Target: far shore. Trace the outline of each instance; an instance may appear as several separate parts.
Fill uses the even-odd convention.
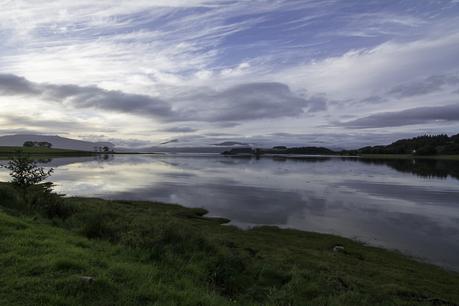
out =
[[[110,155],[168,155],[172,156],[183,153],[188,154],[185,152],[176,152],[172,153],[164,152],[119,152],[115,151],[101,152],[84,151],[64,149],[54,148],[38,148],[16,147],[0,147],[0,159],[7,159],[12,156],[20,154],[26,154],[31,156],[50,157],[70,157],[87,156]],[[358,155],[334,154],[291,154],[273,153],[259,154],[241,153],[239,154],[227,154],[222,156],[231,157],[254,157],[261,158],[265,157],[274,158],[299,159],[304,158],[351,158],[374,159],[426,159],[459,161],[459,155],[426,155],[404,154],[362,154]],[[219,153],[210,153],[208,154],[219,155]],[[198,154],[200,153],[192,152],[190,154]]]
[[[459,155],[430,155],[426,156],[409,154],[365,154],[357,155],[323,154],[262,154],[258,155],[254,154],[231,154],[223,156],[232,157],[261,157],[259,158],[268,157],[272,158],[274,157],[295,159],[302,158],[350,158],[373,159],[425,159],[448,160],[459,160]]]

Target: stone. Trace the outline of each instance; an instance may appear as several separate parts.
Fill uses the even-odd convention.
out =
[[[95,282],[95,278],[90,276],[82,276],[81,275],[80,280],[84,282],[91,283]]]

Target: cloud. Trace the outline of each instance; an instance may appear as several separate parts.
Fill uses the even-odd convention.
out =
[[[373,103],[377,104],[378,103],[382,103],[388,100],[386,99],[388,98],[384,98],[380,96],[374,95],[360,100],[360,102],[365,103],[369,103],[373,104]]]
[[[24,78],[8,74],[0,74],[0,95],[16,95],[37,97],[50,101],[58,102],[78,108],[94,108],[138,114],[146,114],[160,118],[172,116],[172,111],[170,106],[165,102],[156,98],[144,95],[125,93],[121,91],[107,90],[94,86],[63,85],[59,85],[35,83],[29,81]]]
[[[105,82],[113,89],[124,90],[128,87],[148,91],[159,85],[180,83],[190,71],[206,70],[219,54],[218,48],[226,37],[236,34],[261,22],[262,18],[257,17],[226,20],[240,15],[250,4],[238,1],[225,1],[221,2],[209,1],[132,1],[128,4],[109,1],[78,1],[58,0],[45,3],[21,2],[8,4],[0,2],[0,39],[2,43],[1,70],[26,76],[35,81],[55,83],[59,82],[83,85]],[[268,11],[280,4],[267,4],[254,7],[258,11]],[[143,79],[145,84],[138,84],[137,79]]]
[[[171,102],[166,102],[161,99],[145,95],[127,93],[120,91],[108,90],[93,86],[63,85],[34,83],[16,75],[1,74],[0,79],[0,94],[7,95],[23,95],[37,97],[49,101],[57,102],[77,108],[94,108],[146,116],[151,116],[164,121],[187,121],[226,122],[294,116],[304,113],[307,108],[312,112],[326,110],[326,100],[322,97],[303,98],[294,94],[287,85],[280,83],[253,83],[237,85],[220,91],[215,91],[208,89],[204,89],[195,94],[170,98]],[[171,129],[177,132],[191,132],[190,128],[185,129],[177,127]],[[177,105],[173,110],[171,104]],[[182,99],[186,103],[180,103]]]
[[[40,94],[40,90],[36,88],[35,85],[24,78],[9,74],[0,74],[0,95],[35,95]]]
[[[423,124],[436,121],[459,122],[459,104],[433,107],[422,107],[409,109],[397,112],[385,112],[379,113],[365,117],[350,121],[341,123],[342,126],[350,128],[371,128],[394,127],[419,124]]]
[[[42,97],[47,100],[51,100],[59,102],[61,101],[65,104],[69,104],[74,107],[79,108],[87,108],[89,107],[142,115],[145,114],[159,118],[166,118],[172,116],[173,112],[170,105],[158,98],[145,95],[127,93],[120,91],[102,89],[94,86],[60,85],[42,85]]]
[[[394,88],[408,80],[413,80],[427,75],[457,75],[459,64],[459,35],[455,33],[436,37],[425,37],[421,39],[409,42],[387,41],[373,48],[366,48],[350,50],[339,56],[327,57],[323,59],[312,61],[306,64],[282,70],[275,75],[285,83],[294,88],[306,88],[313,93],[325,92],[332,99],[363,99],[388,88]],[[430,86],[436,87],[438,83],[448,82],[440,77],[433,77],[430,81]]]
[[[0,128],[0,135],[20,134],[31,134],[35,135],[46,134],[46,133],[33,129],[24,128],[20,128],[4,129]],[[58,132],[61,134],[66,134],[63,132]]]
[[[288,117],[295,117],[308,111],[314,112],[326,109],[326,102],[324,97],[317,97],[305,98],[294,94],[287,85],[275,82],[261,82],[236,85],[230,88],[219,91],[206,90],[197,94],[180,97],[188,103],[181,112],[182,119],[213,122],[228,122],[271,118]]]
[[[455,85],[459,84],[459,77],[455,75],[434,75],[436,76],[431,76],[421,81],[401,84],[395,87],[389,91],[389,94],[392,94],[398,97],[410,97],[414,96],[427,94],[432,93],[438,91],[442,89],[448,85]]]
[[[77,122],[73,121],[51,120],[44,120],[36,118],[26,116],[8,115],[2,115],[0,118],[1,119],[5,120],[7,124],[11,124],[30,127],[38,128],[57,129],[61,130],[78,129],[86,128],[84,124]]]
[[[308,112],[315,112],[326,111],[328,107],[327,99],[325,97],[321,96],[314,96],[308,99],[307,99],[309,107]]]
[[[197,129],[189,127],[183,126],[179,126],[175,127],[172,127],[159,130],[163,132],[176,133],[191,133],[197,131]]]
[[[180,141],[177,139],[173,139],[171,140],[165,141],[160,143],[160,145],[164,145],[172,143],[177,143]]]

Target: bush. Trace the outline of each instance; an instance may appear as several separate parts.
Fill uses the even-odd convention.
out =
[[[59,218],[65,221],[69,217],[74,214],[75,210],[65,202],[61,195],[54,193],[52,189],[53,185],[52,183],[46,183],[44,184],[38,185],[28,189],[27,197],[27,201],[29,205],[33,211],[37,211],[43,215],[50,219]]]
[[[68,218],[75,212],[71,206],[67,205],[61,195],[57,194],[52,191],[52,183],[41,184],[43,185],[30,186],[24,193],[24,190],[11,184],[0,184],[0,206],[25,214],[38,213],[50,219],[59,218],[65,221]]]
[[[173,254],[173,256],[190,257],[197,253],[212,253],[215,249],[212,244],[197,230],[189,226],[175,222],[171,222],[158,224],[152,224],[148,221],[143,223],[133,231],[129,231],[124,234],[122,238],[122,243],[133,248],[148,250],[152,259],[157,259],[162,258],[167,254]]]
[[[209,267],[209,284],[222,294],[226,296],[235,296],[242,293],[244,290],[249,288],[253,284],[246,269],[247,264],[244,258],[239,254],[235,252],[228,254],[220,255],[213,261]]]
[[[76,261],[72,259],[64,258],[57,258],[59,259],[55,259],[52,265],[54,270],[59,271],[66,272],[70,271],[77,272],[82,272],[86,269],[85,268],[81,263]]]
[[[108,240],[114,242],[119,240],[119,232],[116,227],[112,220],[112,216],[106,212],[100,211],[87,215],[84,219],[82,228],[81,233],[85,236],[90,239],[101,239]]]
[[[1,206],[8,209],[12,209],[20,211],[25,211],[26,207],[25,203],[24,202],[21,198],[18,193],[13,186],[6,184],[1,184],[0,187],[0,206]]]

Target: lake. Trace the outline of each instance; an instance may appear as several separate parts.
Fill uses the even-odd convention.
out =
[[[108,199],[122,199],[147,200],[176,203],[191,207],[203,207],[209,210],[211,216],[221,216],[232,220],[231,224],[242,227],[261,225],[270,225],[339,235],[359,240],[369,244],[398,250],[406,254],[455,270],[459,270],[459,161],[411,160],[368,160],[353,158],[310,157],[293,159],[264,157],[259,159],[227,157],[207,154],[197,155],[178,154],[174,155],[120,155],[100,157],[58,158],[43,161],[46,166],[57,168],[51,180],[57,184],[56,190],[69,195],[102,197]],[[9,180],[6,170],[1,170],[0,181]]]

